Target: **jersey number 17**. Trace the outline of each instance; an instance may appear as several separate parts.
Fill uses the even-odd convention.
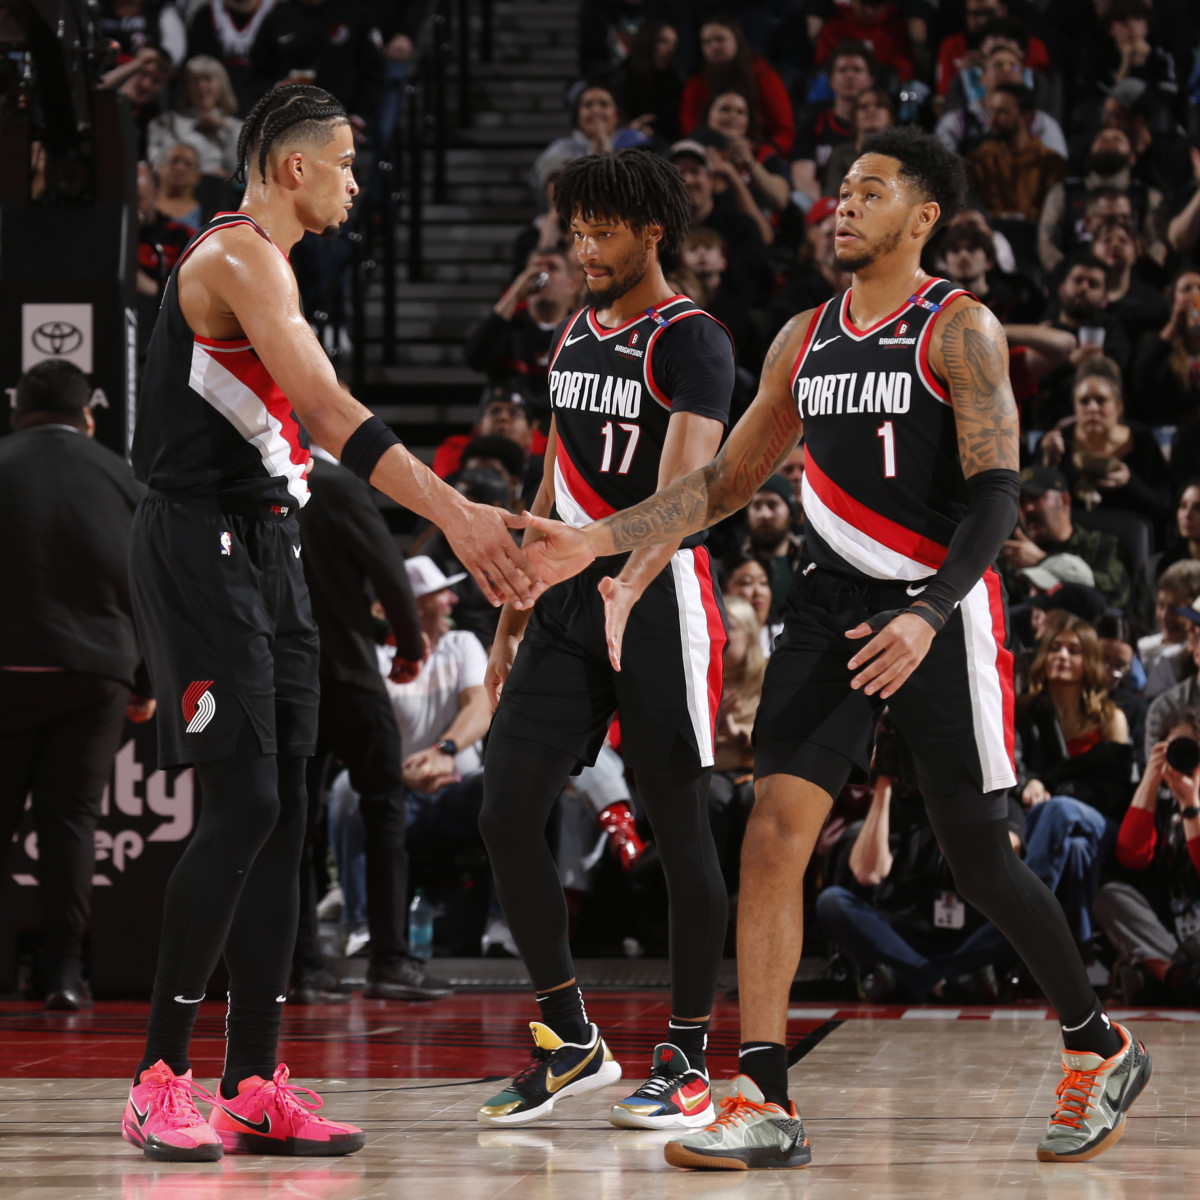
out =
[[[628,438],[617,469],[618,474],[624,475],[629,472],[640,436],[640,426],[635,424],[620,422],[615,427],[627,434]],[[613,422],[605,422],[601,430],[604,440],[604,449],[600,468],[601,472],[607,473],[611,471],[616,439]]]

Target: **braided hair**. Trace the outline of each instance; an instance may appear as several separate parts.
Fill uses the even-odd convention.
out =
[[[268,154],[275,141],[286,131],[296,132],[302,137],[315,136],[323,124],[348,122],[348,114],[340,102],[325,90],[306,84],[285,84],[266,93],[248,113],[240,133],[237,147],[238,169],[236,180],[244,183],[248,181],[250,155],[257,151],[257,164],[262,180],[266,182],[265,170]]]
[[[676,253],[689,228],[691,217],[688,196],[680,175],[673,165],[653,152],[638,147],[587,156],[570,161],[558,176],[555,186],[555,207],[562,221],[569,225],[577,213],[588,219],[607,219],[624,223],[636,230],[652,224],[662,225],[663,233],[659,248],[660,255]]]

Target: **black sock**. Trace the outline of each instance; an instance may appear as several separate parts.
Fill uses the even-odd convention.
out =
[[[203,990],[181,988],[156,980],[151,1002],[144,1053],[134,1073],[134,1084],[138,1085],[143,1072],[161,1059],[178,1076],[189,1070],[188,1048],[193,1028],[204,994]]]
[[[1096,1053],[1106,1060],[1120,1052],[1122,1045],[1121,1035],[1114,1028],[1097,997],[1088,1012],[1075,1019],[1061,1022],[1065,1049],[1069,1051]]]
[[[739,1051],[739,1073],[748,1076],[761,1090],[767,1102],[777,1104],[786,1110],[789,1106],[787,1075],[787,1049],[783,1044],[764,1042],[744,1042]]]
[[[686,1055],[690,1068],[707,1074],[706,1051],[710,1019],[699,1021],[684,1021],[672,1016],[669,1020],[667,1041],[681,1050]]]
[[[238,1095],[238,1083],[254,1075],[270,1080],[277,1064],[277,1050],[283,1010],[283,996],[272,989],[230,986],[226,1029],[227,1035],[226,1056],[220,1090],[223,1098],[232,1099]]]
[[[585,1044],[588,1036],[588,1021],[580,988],[575,983],[552,991],[535,994],[541,1013],[541,1021],[566,1043]]]

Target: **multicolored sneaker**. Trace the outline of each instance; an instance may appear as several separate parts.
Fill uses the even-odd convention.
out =
[[[480,1123],[496,1126],[514,1126],[529,1123],[549,1114],[558,1100],[568,1096],[581,1095],[618,1081],[623,1072],[593,1023],[588,1026],[589,1040],[584,1044],[567,1043],[546,1026],[538,1022],[530,1022],[535,1044],[532,1063],[514,1078],[508,1087],[488,1100],[476,1113]]]
[[[692,1068],[683,1051],[667,1042],[655,1047],[651,1072],[646,1082],[612,1108],[609,1119],[614,1126],[621,1128],[673,1129],[700,1129],[710,1124],[714,1118],[708,1076]]]
[[[191,1070],[178,1076],[160,1059],[141,1073],[140,1081],[131,1087],[122,1121],[122,1136],[128,1142],[142,1149],[145,1157],[154,1161],[179,1162],[211,1162],[222,1158],[222,1141],[196,1107],[195,1095],[207,1100],[214,1099],[211,1092],[194,1082]]]
[[[707,1128],[686,1140],[671,1141],[663,1148],[666,1161],[676,1167],[746,1170],[752,1168],[802,1168],[811,1163],[811,1151],[794,1104],[787,1109],[766,1101],[761,1091],[750,1078],[740,1075],[732,1080],[733,1094],[721,1101],[721,1115]]]
[[[289,1072],[286,1065],[280,1064],[269,1081],[253,1075],[239,1083],[237,1097],[231,1099],[215,1096],[209,1120],[227,1152],[284,1156],[333,1156],[349,1154],[361,1149],[365,1142],[365,1133],[356,1127],[314,1115],[324,1105],[321,1097],[310,1089],[288,1084]],[[302,1100],[297,1093],[308,1093],[315,1103]]]
[[[1125,1130],[1125,1115],[1152,1076],[1152,1061],[1144,1046],[1123,1027],[1114,1022],[1113,1026],[1123,1039],[1123,1050],[1106,1061],[1094,1053],[1062,1051],[1064,1078],[1057,1088],[1058,1104],[1037,1150],[1037,1158],[1042,1161],[1067,1162],[1086,1161],[1101,1154],[1119,1141]]]

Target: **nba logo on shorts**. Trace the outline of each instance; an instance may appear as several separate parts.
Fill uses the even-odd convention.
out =
[[[215,701],[210,690],[213,681],[193,681],[187,688],[182,699],[182,710],[184,718],[187,723],[185,733],[199,733],[207,727],[215,713]]]
[[[220,536],[221,555],[226,556],[231,556],[231,551],[232,541],[230,531],[221,531]]]
[[[908,322],[901,321],[897,326],[895,332],[895,337],[904,337],[909,327]]]

